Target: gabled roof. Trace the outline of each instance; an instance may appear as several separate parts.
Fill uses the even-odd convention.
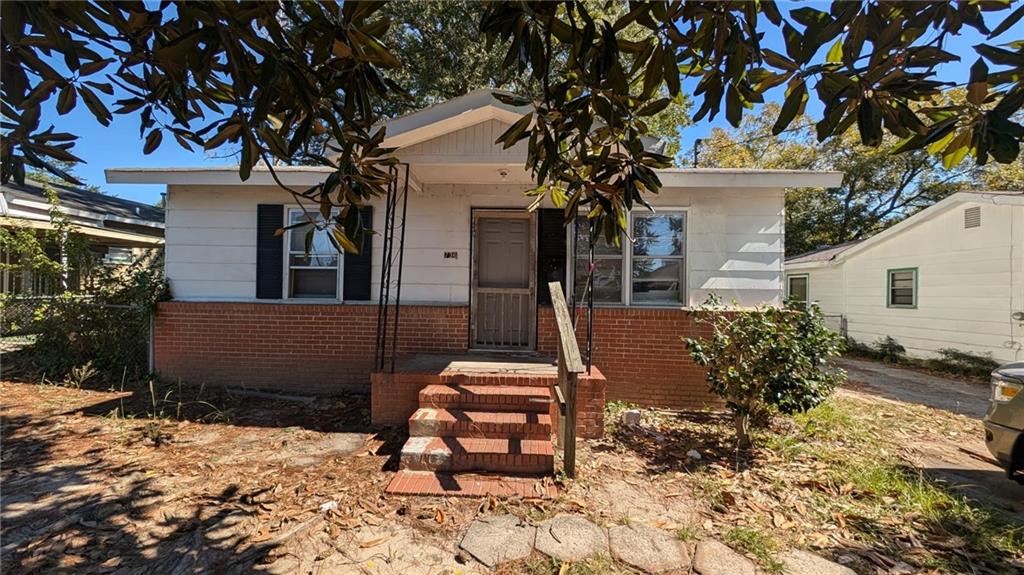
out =
[[[68,211],[81,212],[92,219],[102,220],[106,219],[139,225],[163,227],[164,217],[164,210],[154,206],[97,192],[56,183],[46,184],[55,190],[59,200],[60,207]],[[43,183],[25,179],[25,184],[19,184],[13,181],[3,184],[0,188],[6,202],[12,208],[18,204],[31,205],[48,202]]]
[[[382,147],[393,148],[403,148],[492,119],[510,124],[515,122],[534,109],[531,105],[515,106],[502,102],[495,95],[514,96],[511,92],[495,89],[484,88],[475,90],[463,95],[384,121],[380,125],[386,127],[386,136]],[[643,141],[648,150],[660,153],[663,144],[653,137],[644,137]]]
[[[840,254],[860,243],[862,240],[856,240],[832,246],[823,246],[816,249],[793,257],[786,260],[786,265],[814,262],[824,262],[831,261]]]
[[[838,264],[858,253],[887,240],[909,229],[931,220],[947,211],[965,203],[987,203],[995,205],[1009,205],[1024,206],[1024,192],[1000,191],[973,191],[969,192],[958,192],[868,238],[802,254],[785,260],[786,269],[802,269],[818,267],[825,267]]]
[[[478,89],[461,96],[385,121],[387,136],[383,143],[384,147],[403,148],[460,129],[488,120],[495,119],[508,123],[513,123],[532,110],[530,106],[513,106],[500,101],[494,94],[512,95],[511,93],[493,89]]]

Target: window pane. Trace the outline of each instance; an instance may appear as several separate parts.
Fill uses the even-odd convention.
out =
[[[633,254],[640,256],[683,256],[683,217],[680,213],[671,215],[634,215],[633,222],[633,236],[635,241],[633,245]]]
[[[592,287],[594,295],[594,301],[604,303],[621,303],[622,277],[622,261],[615,259],[595,260],[595,268]],[[582,295],[588,278],[589,263],[587,259],[576,259],[576,270],[575,285],[576,293]]]
[[[895,288],[892,290],[891,301],[892,305],[913,305],[914,301],[912,289],[903,289]]]
[[[289,296],[295,298],[337,298],[337,270],[333,269],[322,270],[312,269],[292,269],[289,276],[290,284]]]
[[[807,277],[791,277],[789,280],[789,299],[793,301],[802,302],[808,302]]]
[[[634,259],[632,273],[632,298],[634,302],[680,302],[680,293],[682,262],[678,259],[644,258],[642,259]]]
[[[319,253],[337,253],[337,250],[327,237],[329,232],[326,230],[318,230],[314,232],[314,237],[310,252]],[[306,233],[312,226],[308,224],[290,230],[290,240],[289,249],[293,252],[305,252],[305,241]],[[308,221],[305,214],[300,210],[294,210],[289,212],[290,223],[296,223],[304,221]],[[319,214],[315,214],[317,221],[322,223],[324,220]]]
[[[889,273],[889,305],[911,306],[915,305],[915,273],[912,271],[902,271]]]
[[[338,261],[338,254],[336,253],[312,253],[307,257],[305,253],[294,254],[290,255],[289,262],[291,267],[337,267]]]
[[[586,217],[577,217],[576,222],[576,254],[579,256],[589,256],[589,238],[590,236],[589,223]],[[607,255],[621,255],[621,246],[616,246],[607,242],[601,230],[597,230],[597,240],[595,244],[595,256]]]

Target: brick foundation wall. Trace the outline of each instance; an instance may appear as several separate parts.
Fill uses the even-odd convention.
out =
[[[369,374],[373,368],[377,306],[361,304],[330,304],[175,302],[160,303],[155,322],[155,367],[162,377],[187,383],[281,390],[286,392],[330,394],[345,390],[370,391]],[[467,349],[468,308],[464,306],[403,306],[400,313],[398,353],[464,353]]]
[[[642,405],[675,408],[699,408],[709,405],[720,405],[721,401],[708,390],[703,369],[693,363],[681,337],[709,337],[710,329],[706,326],[697,325],[689,312],[681,309],[632,308],[595,308],[593,326],[593,365],[598,366],[607,379],[607,400],[638,403]],[[538,353],[556,355],[558,337],[552,309],[543,307],[538,310]],[[583,354],[586,340],[586,322],[584,311],[577,320],[577,335]]]
[[[188,383],[273,389],[297,393],[335,393],[346,389],[369,390],[374,351],[377,306],[361,304],[209,303],[161,302],[155,324],[155,366],[163,377]],[[594,322],[594,364],[605,374],[607,399],[674,408],[695,408],[720,403],[707,391],[703,371],[691,361],[680,336],[709,335],[706,327],[697,326],[685,310],[629,308],[596,308]],[[468,345],[468,306],[405,306],[401,308],[398,353],[465,353]],[[551,308],[541,307],[538,313],[538,353],[556,356],[556,330]],[[394,402],[410,404],[394,407],[401,414],[415,406],[416,394],[394,392]],[[580,316],[579,341],[585,343],[585,320]],[[384,395],[374,401],[392,401]]]

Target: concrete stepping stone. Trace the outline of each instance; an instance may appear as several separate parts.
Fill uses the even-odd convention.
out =
[[[675,537],[663,530],[640,524],[615,526],[609,530],[609,542],[612,555],[615,559],[647,573],[658,574],[670,571],[687,569],[691,563],[686,546]]]
[[[698,543],[696,547],[693,565],[695,572],[701,575],[756,575],[756,568],[752,561],[741,555],[719,541],[712,539],[708,539]]]
[[[537,527],[536,542],[536,549],[544,554],[561,561],[577,561],[593,555],[604,554],[608,553],[608,537],[605,529],[594,524],[582,517],[573,515],[561,515],[542,523]]]
[[[479,518],[471,524],[461,542],[460,547],[489,568],[493,568],[502,563],[527,557],[532,552],[537,528],[526,525],[513,515],[505,515]]]
[[[784,567],[783,572],[788,575],[855,575],[855,572],[851,569],[823,558],[813,553],[802,550],[790,550],[777,557]]]

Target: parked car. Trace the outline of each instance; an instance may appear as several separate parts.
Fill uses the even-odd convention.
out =
[[[992,390],[991,405],[983,421],[985,429],[986,444],[991,453],[1007,471],[1008,477],[1024,484],[1024,392],[1024,362],[1016,362],[1001,366],[991,374],[991,384]]]

